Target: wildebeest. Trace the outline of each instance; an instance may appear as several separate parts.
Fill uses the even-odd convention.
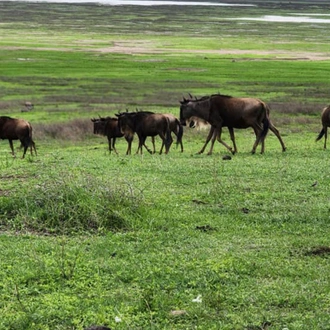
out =
[[[118,118],[105,117],[101,117],[97,119],[90,119],[93,123],[93,133],[96,134],[101,134],[99,135],[107,136],[109,147],[110,154],[113,149],[116,154],[118,154],[117,149],[116,151],[115,144],[116,138],[120,138],[124,136],[124,135],[121,131],[118,125]],[[129,146],[130,143],[133,139],[133,134],[135,133],[130,134],[129,135],[127,131],[125,138]],[[126,152],[126,154],[130,153],[130,149],[128,148]]]
[[[323,108],[321,115],[322,127],[322,128],[317,138],[316,137],[316,141],[320,140],[323,136],[323,134],[325,138],[324,143],[324,149],[326,149],[327,137],[327,128],[330,127],[330,106]]]
[[[145,145],[145,141],[148,135],[152,137],[159,135],[162,140],[162,145],[159,153],[161,154],[164,146],[165,146],[165,153],[168,154],[172,141],[169,123],[169,119],[165,115],[146,111],[139,111],[137,112],[128,112],[116,114],[118,118],[118,124],[123,134],[126,134],[126,132],[134,132],[138,135],[139,141],[139,145],[136,153],[140,152],[142,155],[142,148],[143,146],[147,149],[149,153],[153,152]]]
[[[183,152],[184,151],[182,139],[183,135],[183,127],[178,119],[172,114],[167,113],[162,115],[166,116],[169,120],[169,123],[170,131],[173,132],[176,137],[176,143],[177,147],[179,144],[181,148],[181,152]],[[153,151],[154,154],[155,152],[155,142],[154,137],[152,137]],[[152,112],[147,112],[150,113],[154,113]]]
[[[21,144],[24,149],[22,158],[24,158],[27,150],[30,145],[30,150],[32,155],[32,147],[37,155],[35,144],[32,138],[32,128],[31,124],[27,121],[23,119],[19,119],[13,118],[6,116],[0,116],[0,139],[8,139],[11,150],[14,157],[15,155],[13,144],[12,140],[20,140]]]
[[[202,119],[208,122],[211,126],[211,128],[204,145],[198,153],[203,153],[208,143],[212,138],[210,151],[207,154],[212,154],[214,143],[216,139],[234,154],[237,150],[234,133],[234,128],[242,129],[252,127],[257,137],[252,149],[252,153],[255,153],[258,144],[261,143],[261,153],[264,153],[264,140],[269,129],[276,135],[280,142],[283,151],[287,150],[277,128],[271,122],[269,116],[269,108],[266,103],[254,98],[237,98],[219,94],[215,94],[210,96],[205,96],[199,99],[190,99],[181,101],[180,112],[180,123],[185,126],[187,120],[194,116]],[[229,133],[234,146],[234,150],[221,139],[222,127],[228,127]]]

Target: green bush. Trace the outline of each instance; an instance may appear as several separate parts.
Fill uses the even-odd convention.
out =
[[[99,180],[92,177],[81,177],[77,179],[72,176],[66,176],[62,177],[57,177],[36,185],[31,189],[20,190],[13,194],[0,200],[0,224],[3,228],[20,231],[25,230],[41,232],[46,232],[66,234],[87,231],[97,231],[108,230],[113,231],[129,229],[129,220],[132,215],[138,213],[140,200],[130,194],[132,192],[125,192],[124,189]]]

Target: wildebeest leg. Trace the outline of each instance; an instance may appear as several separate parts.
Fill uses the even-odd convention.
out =
[[[139,141],[138,148],[136,152],[137,155],[139,152],[139,150],[142,155],[142,144],[143,146],[142,137],[141,136],[137,136],[139,137]]]
[[[33,155],[33,150],[34,152],[37,157],[37,155],[36,147],[34,141],[31,139],[29,146],[30,148],[30,153],[32,157]],[[22,149],[23,147],[23,145],[22,142],[19,148]]]
[[[181,148],[181,152],[183,152],[184,151],[182,139],[181,139],[179,143],[180,143]]]
[[[259,125],[255,125],[257,126],[252,126],[253,129],[256,137],[256,140],[253,146],[251,153],[254,154],[256,151],[256,149],[260,142],[261,142],[261,154],[265,153],[264,152],[265,145],[264,143],[265,137],[262,137],[262,131],[263,131],[261,126]]]
[[[30,151],[31,155],[33,155],[32,150],[33,147],[36,156],[37,156],[36,145],[35,147],[35,143],[31,138],[30,147]]]
[[[152,142],[154,151],[153,149],[153,151],[145,144],[146,138],[147,137],[143,138],[143,140],[141,148],[141,155],[142,153],[142,147],[143,145],[150,154],[156,153],[155,152],[155,148],[154,137],[152,137]]]
[[[256,138],[256,140],[253,146],[251,153],[254,154],[256,151],[256,149],[261,141],[262,144],[261,151],[262,154],[264,151],[264,141],[265,137],[262,137],[262,127],[259,125],[257,124],[251,127],[253,128]]]
[[[24,139],[20,140],[22,144],[24,147],[22,159],[24,159],[26,152],[31,142],[32,141],[28,138],[25,139],[23,140]]]
[[[110,155],[111,153],[111,149],[112,151],[111,146],[111,141],[112,143],[111,138],[108,137],[108,147]]]
[[[182,136],[180,139],[179,134],[178,132],[174,132],[174,135],[175,133],[177,139],[176,143],[176,147],[178,147],[178,145],[180,145],[181,151],[182,152],[185,150],[183,149]]]
[[[232,142],[233,142],[234,150],[232,152],[233,154],[237,153],[237,148],[235,140],[234,131],[232,127],[228,127],[228,128]]]
[[[162,140],[162,143],[161,148],[159,154],[162,154],[163,149],[165,145],[165,143],[166,139],[164,134],[160,133],[159,135]],[[165,148],[166,148],[166,152],[165,153],[169,152],[168,151],[166,147]]]
[[[169,127],[169,124],[165,132],[164,137],[163,144],[164,142],[165,148],[165,154],[169,154],[168,153],[173,142],[173,137],[172,139],[171,131]]]
[[[147,136],[139,136],[139,145],[137,153],[138,153],[139,149],[141,154],[142,154],[142,147],[144,146],[149,153],[151,154],[153,153],[151,149],[149,149],[147,145],[145,143]]]
[[[215,129],[212,125],[206,140],[202,148],[197,154],[202,154],[204,152],[207,145],[211,139],[213,135]]]
[[[151,153],[155,153],[156,152],[155,145],[155,137],[153,136],[151,137],[153,148],[153,152]]]
[[[183,148],[182,137],[178,131],[173,131],[174,135],[175,133],[176,139],[176,148],[177,148],[179,144],[181,148],[181,152],[183,152]]]
[[[214,136],[213,136],[211,148],[208,154],[211,155],[213,150],[213,146],[216,138],[217,138],[218,142],[225,146],[232,154],[234,154],[233,149],[228,145],[221,139],[222,130],[221,126],[217,131],[214,132]]]
[[[183,133],[183,127],[180,125],[178,125],[177,128],[177,130],[175,134],[176,134],[177,138],[177,145],[180,144],[181,148],[181,152],[185,151],[184,150],[182,141]]]
[[[12,140],[9,140],[9,144],[12,152],[12,155],[15,157],[14,149]]]
[[[126,155],[131,154],[131,147],[133,139],[133,137],[127,136],[125,136],[125,138],[128,144],[128,149],[127,147]]]
[[[282,150],[283,152],[286,151],[286,148],[283,141],[277,128],[270,122],[269,123],[269,128],[276,136],[280,142],[281,146],[282,146]]]
[[[177,136],[177,145],[180,144],[181,150],[182,153],[184,150],[183,146],[182,137],[181,138]]]
[[[211,141],[211,146],[209,152],[208,151],[207,155],[211,155],[213,152],[214,144],[216,139],[218,139],[219,142],[222,143],[221,136],[222,128],[218,129],[214,129],[213,134]]]
[[[327,126],[324,126],[324,133],[325,137],[324,144],[324,149],[326,149],[327,137]]]
[[[118,155],[118,153],[115,147],[115,145],[116,137],[113,137],[112,140],[112,148],[117,155]]]

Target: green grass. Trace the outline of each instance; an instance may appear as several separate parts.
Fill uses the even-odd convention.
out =
[[[1,54],[0,79],[0,114],[24,117],[32,123],[38,156],[11,158],[8,141],[0,141],[0,278],[0,329],[83,329],[92,324],[105,324],[114,329],[300,329],[329,329],[329,196],[328,151],[323,151],[323,141],[314,142],[321,128],[320,111],[328,102],[330,60],[312,61],[290,59],[310,52],[328,56],[326,29],[314,25],[252,22],[244,26],[226,18],[278,14],[326,12],[328,4],[260,2],[258,8],[194,7],[124,7],[0,2],[0,44]],[[221,159],[228,152],[217,142],[212,156],[197,155],[208,133],[185,128],[184,137],[185,153],[180,153],[173,145],[168,155],[149,154],[125,156],[126,143],[122,138],[117,141],[119,156],[109,155],[106,137],[93,136],[90,118],[135,108],[179,114],[179,101],[190,92],[198,96],[219,92],[236,96],[258,97],[271,104],[271,117],[287,145],[287,152],[283,153],[277,140],[271,132],[267,138],[265,155],[250,154],[254,140],[253,130],[235,130],[238,152],[230,161]],[[103,53],[99,48],[112,47],[115,43],[143,49],[140,53]],[[34,110],[26,113],[19,112],[27,99],[35,104]],[[230,139],[226,128],[222,137],[229,143]],[[133,152],[138,148],[135,137]],[[219,50],[230,50],[223,55]]]
[[[293,134],[284,137],[289,149],[283,154],[277,141],[271,134],[267,139],[265,155],[249,154],[253,139],[252,131],[241,131],[237,134],[239,153],[230,161],[223,161],[224,148],[217,144],[214,156],[192,155],[202,144],[197,136],[187,136],[186,151],[182,154],[174,149],[167,155],[123,156],[126,148],[124,141],[119,141],[118,146],[121,156],[108,156],[106,144],[89,143],[69,148],[51,148],[40,145],[39,157],[12,160],[5,150],[1,153],[3,190],[8,192],[10,196],[1,198],[2,227],[8,233],[1,236],[3,273],[2,307],[6,312],[0,321],[3,328],[80,328],[89,324],[106,324],[121,329],[133,328],[184,329],[196,326],[202,329],[243,329],[269,322],[272,330],[286,327],[297,329],[324,329],[328,327],[327,298],[329,275],[328,257],[308,255],[314,249],[328,245],[329,228],[328,221],[329,215],[327,157],[320,144],[313,144],[314,134]],[[116,209],[126,226],[122,229],[107,227],[103,225],[81,228],[82,224],[96,218],[98,206]],[[36,236],[36,232],[45,233],[44,227],[60,232],[58,237]],[[110,193],[108,203],[99,196],[106,188]],[[66,217],[55,226],[54,222],[63,213],[59,210],[67,210]],[[185,311],[183,316],[170,315],[173,310]],[[3,214],[4,206],[19,214]],[[32,222],[34,234],[25,234]],[[192,302],[198,295],[202,295],[202,303]],[[119,316],[123,322],[116,324],[115,316]],[[13,230],[24,231],[19,235],[13,235]],[[74,236],[61,235],[71,230]],[[40,213],[48,213],[41,222]],[[64,196],[69,200],[61,206]],[[126,201],[125,208],[118,200]]]

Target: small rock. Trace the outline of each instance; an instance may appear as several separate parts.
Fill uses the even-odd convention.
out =
[[[170,310],[170,315],[175,316],[179,316],[187,314],[188,313],[184,310],[172,310],[171,312]]]

